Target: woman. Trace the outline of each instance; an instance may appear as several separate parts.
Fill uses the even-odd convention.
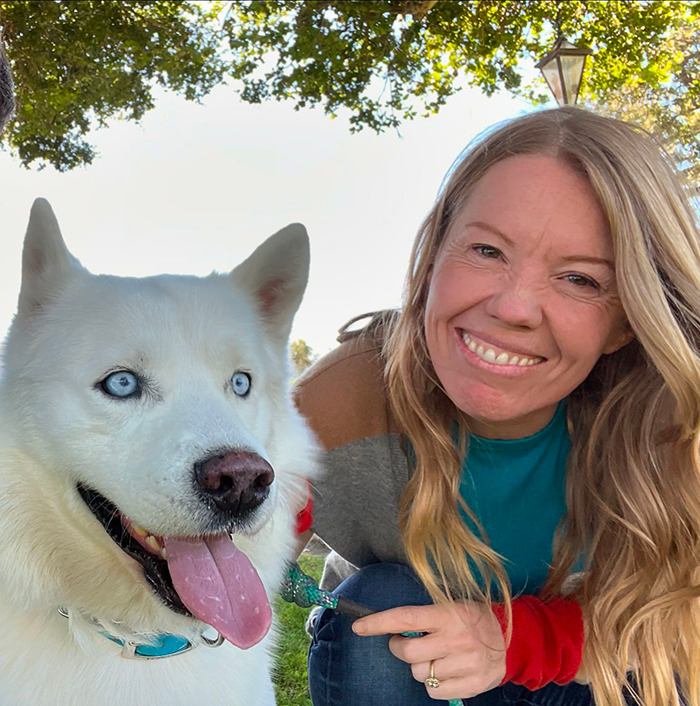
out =
[[[646,706],[678,704],[677,684],[689,704],[700,706],[697,666],[700,662],[700,470],[698,456],[700,420],[700,240],[688,199],[668,158],[647,135],[629,125],[571,107],[530,114],[505,124],[473,145],[452,169],[414,244],[401,313],[383,314],[311,369],[297,387],[297,401],[326,448],[326,478],[314,489],[314,531],[356,570],[336,591],[385,612],[355,622],[326,610],[317,620],[308,662],[313,704],[425,704],[462,697],[472,704],[633,704],[635,692]]]

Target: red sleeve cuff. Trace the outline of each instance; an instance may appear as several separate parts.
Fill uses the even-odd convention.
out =
[[[502,683],[510,681],[532,690],[540,689],[549,683],[566,684],[574,679],[581,665],[584,637],[583,621],[580,606],[573,600],[559,599],[544,602],[534,596],[522,596],[512,601],[512,638],[506,652],[506,675]],[[505,635],[507,624],[504,604],[493,604],[492,609],[499,621]]]
[[[309,486],[309,494],[306,506],[296,515],[296,526],[295,530],[297,535],[300,535],[310,529],[313,523],[313,498]]]

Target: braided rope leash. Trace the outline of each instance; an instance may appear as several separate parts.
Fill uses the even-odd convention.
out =
[[[309,608],[313,606],[321,606],[357,618],[361,618],[376,612],[375,610],[343,597],[337,597],[328,591],[321,589],[313,578],[303,572],[296,562],[289,566],[284,580],[280,588],[280,595],[286,601],[297,605],[303,608]]]
[[[296,562],[289,566],[279,592],[281,597],[287,602],[294,603],[302,608],[309,608],[313,606],[320,606],[356,618],[364,617],[378,611],[340,596],[335,596],[330,592],[320,588],[315,580],[303,572]],[[417,632],[407,632],[401,634],[406,637],[421,637],[424,633]],[[461,699],[453,699],[448,702],[449,706],[462,706],[463,702]]]

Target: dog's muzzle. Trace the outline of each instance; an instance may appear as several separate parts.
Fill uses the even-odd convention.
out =
[[[148,527],[137,524],[100,493],[83,485],[78,485],[78,491],[92,513],[120,548],[144,567],[144,579],[149,582],[165,605],[176,612],[192,616],[215,629],[228,640],[242,649],[250,648],[266,636],[271,623],[272,614],[265,586],[248,556],[236,546],[231,537],[234,530],[243,533],[251,530],[256,510],[270,494],[270,487],[275,477],[272,467],[260,456],[252,452],[226,450],[209,456],[194,464],[193,485],[200,502],[208,508],[199,517],[200,525],[209,524],[208,528],[189,535],[157,535],[150,532]]]

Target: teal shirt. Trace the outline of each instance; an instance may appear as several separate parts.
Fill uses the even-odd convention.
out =
[[[492,548],[504,558],[504,567],[510,579],[513,594],[536,594],[545,582],[552,559],[552,542],[555,531],[566,511],[565,490],[566,463],[570,447],[564,402],[561,402],[548,426],[531,436],[514,440],[496,440],[470,436],[468,454],[463,468],[460,490],[462,497],[480,521]],[[465,516],[466,523],[474,530],[474,524]]]

